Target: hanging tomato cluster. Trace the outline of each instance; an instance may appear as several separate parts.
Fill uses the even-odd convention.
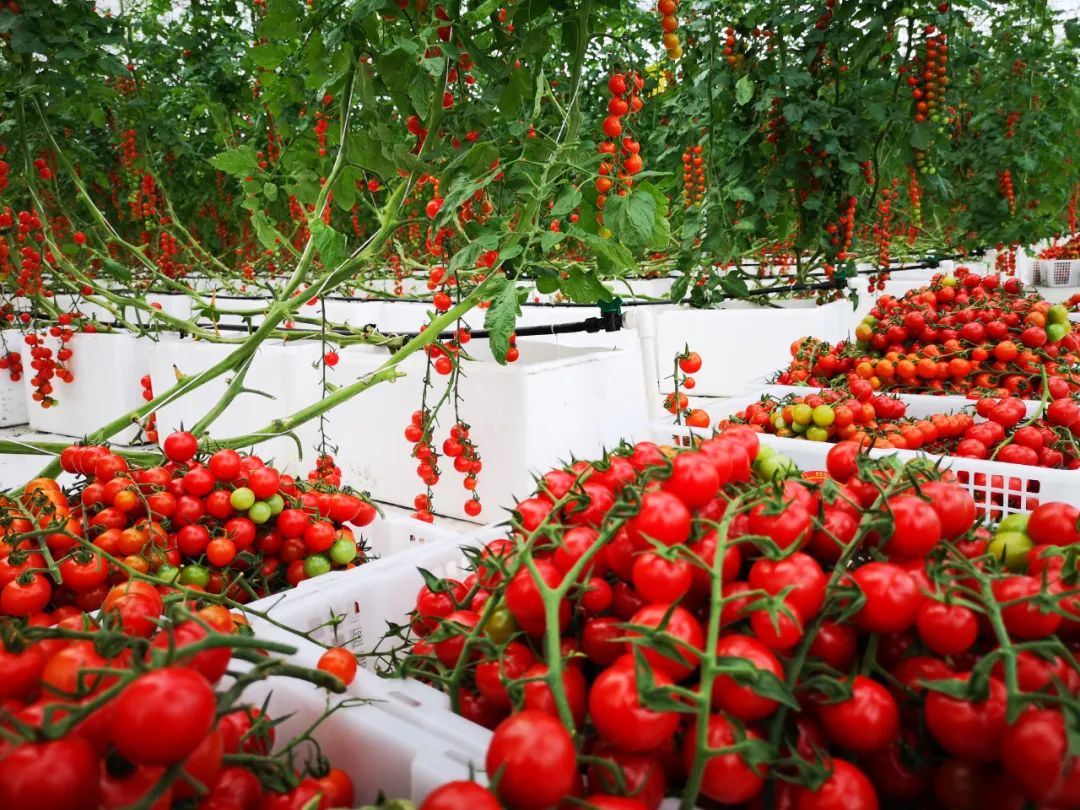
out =
[[[74,317],[69,313],[61,313],[58,317],[58,323],[48,329],[48,336],[59,340],[60,346],[54,353],[53,348],[45,341],[46,336],[29,333],[24,338],[25,343],[30,347],[31,369],[35,372],[29,381],[33,388],[32,399],[46,409],[57,404],[52,383],[53,377],[69,384],[75,379],[68,365],[73,358],[73,350],[68,345],[74,336],[74,331],[70,326]],[[84,331],[92,331],[92,327],[88,325]]]
[[[687,347],[675,357],[673,376],[674,392],[665,396],[664,405],[666,410],[676,416],[676,424],[685,424],[690,427],[705,428],[709,426],[710,418],[707,412],[700,408],[689,409],[689,400],[683,390],[691,390],[696,387],[696,381],[691,375],[698,372],[703,364],[700,355]]]
[[[156,427],[156,413],[151,413],[147,418],[144,424],[145,436],[148,443],[157,444],[159,437]],[[154,399],[151,375],[147,374],[140,378],[141,395],[144,401],[149,402]]]
[[[999,191],[1007,204],[1010,217],[1016,215],[1016,203],[1012,175],[1010,169],[1004,169],[997,173]]]
[[[633,184],[633,177],[643,169],[643,162],[640,156],[640,144],[625,134],[623,120],[638,113],[643,105],[640,93],[644,87],[644,79],[635,72],[613,74],[608,81],[609,94],[608,114],[602,123],[602,130],[607,139],[599,144],[599,150],[602,156],[598,170],[599,176],[595,182],[597,195],[598,221],[603,224],[602,210],[609,194],[613,190],[622,197]]]
[[[853,195],[848,197],[836,223],[831,222],[827,224],[826,230],[829,235],[832,246],[836,249],[835,256],[838,261],[845,261],[848,257],[854,233],[855,223],[855,210],[859,199]]]
[[[700,204],[703,200],[705,189],[705,169],[702,154],[702,145],[695,144],[687,148],[682,154],[683,176],[683,188],[682,195],[685,208],[695,204]]]
[[[679,59],[683,53],[679,38],[676,33],[679,24],[676,15],[678,4],[677,0],[658,0],[657,9],[661,16],[661,27],[663,32],[662,41],[669,58],[673,60]]]
[[[936,26],[929,25],[923,30],[927,37],[922,60],[917,59],[912,67],[914,74],[908,76],[907,83],[911,90],[915,112],[914,119],[917,124],[928,120],[935,124],[945,122],[940,110],[945,106],[946,88],[948,84],[948,48],[946,34],[940,33],[935,36]]]

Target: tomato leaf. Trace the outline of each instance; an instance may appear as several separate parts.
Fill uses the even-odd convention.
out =
[[[574,303],[594,303],[599,300],[610,300],[612,293],[594,273],[585,271],[576,266],[570,268],[567,272],[567,277],[561,280],[561,289]]]
[[[728,272],[720,276],[720,286],[725,293],[730,296],[735,298],[744,299],[748,297],[749,293],[749,289],[744,279],[736,273]]]
[[[582,196],[580,190],[570,185],[558,198],[550,212],[553,217],[561,217],[570,213],[580,204]]]
[[[209,158],[209,163],[219,170],[236,177],[241,178],[255,174],[259,170],[256,150],[251,146],[246,144],[236,148],[227,150]]]
[[[275,227],[266,215],[261,210],[257,210],[252,213],[251,222],[256,231],[256,235],[263,247],[269,250],[276,250],[279,246],[280,237]]]
[[[131,282],[132,278],[130,270],[126,267],[113,259],[107,257],[102,259],[102,267],[108,275],[118,280],[126,283]]]
[[[733,680],[738,686],[751,687],[760,696],[774,700],[793,709],[799,709],[798,703],[785,683],[770,671],[758,668],[747,658],[722,656],[715,659],[719,672]]]
[[[915,149],[924,150],[930,145],[932,138],[932,133],[929,125],[924,124],[916,124],[913,128],[909,141],[910,145]]]
[[[669,292],[669,297],[672,302],[677,303],[681,302],[685,297],[689,287],[690,279],[689,275],[684,274],[675,280]]]
[[[754,93],[754,85],[747,75],[743,75],[736,83],[735,88],[735,97],[738,105],[743,106],[749,102],[752,98]]]
[[[320,219],[315,219],[309,224],[313,240],[318,251],[324,267],[328,269],[336,268],[341,263],[345,256],[347,239],[345,235],[336,231]]]
[[[629,248],[641,248],[648,244],[653,234],[657,217],[657,201],[648,191],[637,190],[625,197],[613,196],[609,198],[605,211],[605,222],[619,240]]]
[[[498,276],[502,281],[500,287],[491,300],[491,305],[485,316],[484,325],[489,334],[489,344],[496,362],[505,366],[507,353],[510,347],[510,337],[514,330],[517,318],[521,312],[517,287],[504,276]]]

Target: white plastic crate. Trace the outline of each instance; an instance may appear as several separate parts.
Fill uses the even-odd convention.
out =
[[[1056,260],[1039,259],[1034,262],[1034,283],[1041,286],[1056,287],[1080,286],[1080,260]]]
[[[953,471],[972,495],[979,510],[997,519],[1008,514],[1030,512],[1041,503],[1064,502],[1080,507],[1080,470],[1060,470],[895,449],[871,449],[870,456],[877,457],[895,455],[903,461],[922,457]],[[760,441],[789,457],[805,472],[826,470],[826,456],[835,444],[779,437],[769,433],[759,433]],[[655,425],[654,430],[655,441],[673,444],[684,444],[692,434],[708,435],[709,431],[698,431],[672,425]]]
[[[440,577],[465,578],[468,560],[463,548],[480,549],[486,542],[505,535],[504,528],[488,525],[468,534],[449,537],[353,569],[318,577],[319,588],[295,589],[296,597],[282,601],[272,609],[273,624],[256,615],[248,616],[256,636],[291,644],[298,631],[324,646],[342,646],[360,655],[374,652],[388,629],[388,623],[406,624],[424,580],[420,568]],[[483,768],[483,757],[491,732],[451,711],[449,696],[432,687],[411,679],[382,679],[374,674],[374,660],[364,657],[349,693],[368,698],[376,689],[383,709],[437,735],[445,743],[454,742],[461,754],[477,753],[470,759],[477,768]]]
[[[533,471],[543,471],[574,454],[594,456],[624,440],[648,435],[648,421],[639,353],[632,350],[569,347],[520,339],[520,360],[502,367],[493,361],[486,341],[476,341],[466,347],[475,361],[465,362],[460,387],[460,418],[472,426],[470,438],[477,443],[483,464],[477,489],[485,509],[478,518],[465,514],[463,507],[470,494],[462,487],[463,475],[454,470],[451,459],[441,458],[441,479],[434,488],[434,506],[436,513],[473,521],[487,520],[498,508],[509,506],[533,488]],[[419,461],[411,456],[411,445],[403,435],[412,413],[421,406],[425,359],[418,351],[397,368],[407,375],[391,383],[379,384],[333,409],[327,416],[327,434],[338,447],[337,460],[347,484],[370,491],[376,499],[408,507],[424,486],[415,472]],[[340,363],[328,376],[335,382],[353,381],[378,369],[389,357],[388,351],[358,346],[342,350]],[[439,450],[454,420],[452,401],[443,408],[435,437]],[[449,378],[433,375],[432,397],[440,397]]]
[[[73,380],[70,384],[53,377],[53,396],[58,403],[46,409],[32,399],[33,388],[29,382],[33,375],[28,350],[24,356],[23,388],[30,427],[36,431],[78,438],[84,437],[143,404],[141,378],[149,372],[149,351],[152,341],[121,332],[88,334],[76,333],[68,344],[72,351],[72,358],[65,364],[72,370]],[[125,445],[132,443],[139,433],[135,425],[118,432],[109,442]],[[48,337],[46,341],[55,354],[60,346],[59,339]]]
[[[275,419],[289,416],[306,403],[311,392],[321,391],[321,372],[316,366],[322,355],[320,343],[310,341],[284,344],[268,340],[258,349],[244,380],[244,389],[210,426],[209,433],[213,439],[224,439],[249,433],[267,426]],[[176,374],[195,375],[217,364],[237,348],[237,344],[221,344],[186,339],[153,343],[149,351],[149,367],[155,395],[161,395],[176,384]],[[215,379],[168,402],[157,410],[157,428],[162,441],[172,432],[193,427],[223,396],[236,371],[227,371]],[[280,471],[296,475],[305,473],[313,467],[317,439],[317,421],[310,421],[294,432],[300,445],[287,435],[270,437],[254,446],[254,451],[268,463],[272,460]]]
[[[361,669],[345,695],[332,694],[295,678],[273,677],[254,683],[243,692],[242,699],[260,707],[265,703],[268,716],[281,721],[275,728],[275,741],[278,749],[309,729],[331,707],[335,710],[311,732],[319,750],[307,743],[294,752],[300,762],[322,753],[332,764],[348,773],[354,785],[356,805],[373,805],[381,796],[390,799],[407,799],[419,804],[434,790],[447,782],[471,778],[483,782],[482,772],[490,732],[446,711],[433,714],[421,711],[421,703],[402,692],[402,682],[385,681]],[[286,643],[298,649],[289,661],[314,669],[323,649],[292,635],[258,633],[260,638]],[[238,671],[250,667],[248,663],[235,661],[233,665]],[[449,735],[440,732],[444,726],[453,730]],[[443,720],[442,726],[433,721],[433,717]]]
[[[659,391],[669,392],[674,358],[687,347],[701,355],[704,366],[694,375],[698,394],[710,396],[735,396],[756,389],[763,383],[763,370],[784,365],[789,361],[791,344],[802,337],[813,336],[835,343],[846,333],[852,314],[851,304],[845,301],[832,302],[819,307],[810,300],[783,301],[779,307],[764,307],[741,301],[730,302],[719,309],[694,309],[687,307],[639,307],[632,310],[632,324],[642,332],[644,353],[653,352]]]
[[[28,405],[24,392],[24,385],[22,381],[12,382],[9,370],[0,370],[0,427],[23,424],[28,421]],[[13,352],[20,355],[23,368],[23,377],[32,376],[34,371],[30,368],[30,347],[25,344],[22,333],[14,329],[0,331],[0,355],[6,355]]]

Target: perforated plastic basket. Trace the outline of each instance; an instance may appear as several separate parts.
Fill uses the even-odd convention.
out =
[[[1074,286],[1080,285],[1080,260],[1056,260],[1039,259],[1035,263],[1034,284],[1053,287]]]

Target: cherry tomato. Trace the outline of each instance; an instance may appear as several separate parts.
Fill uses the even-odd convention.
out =
[[[133,763],[147,765],[170,765],[183,759],[194,751],[206,736],[213,724],[216,708],[216,697],[206,678],[194,670],[174,666],[148,672],[135,679],[116,699],[113,742],[119,752]],[[168,734],[159,733],[167,728]]]
[[[502,802],[512,810],[538,810],[556,803],[570,792],[576,777],[576,754],[572,738],[560,721],[545,712],[530,710],[524,710],[503,721],[495,731],[488,748],[486,759],[486,769],[493,779],[498,779],[498,795]]]

